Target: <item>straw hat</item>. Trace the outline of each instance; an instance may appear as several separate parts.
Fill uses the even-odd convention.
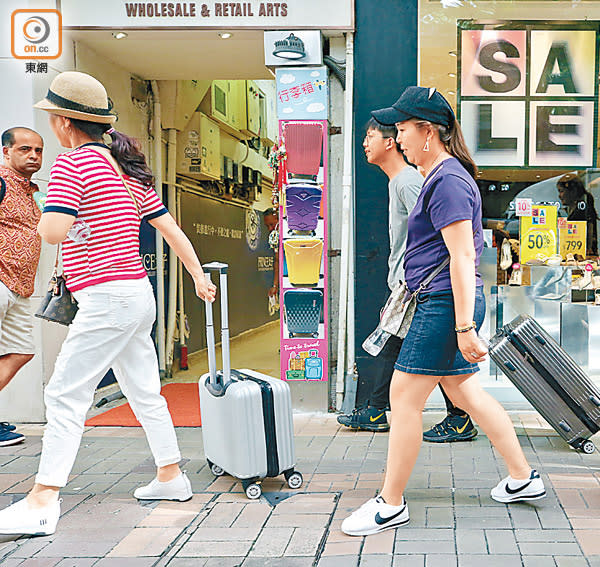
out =
[[[74,71],[67,71],[56,76],[52,82],[45,98],[34,105],[34,108],[45,110],[53,114],[92,122],[108,124],[115,122],[116,116],[111,113],[112,105],[109,101],[105,88],[98,80],[87,74]]]

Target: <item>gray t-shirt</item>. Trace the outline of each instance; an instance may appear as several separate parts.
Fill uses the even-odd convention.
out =
[[[413,167],[407,166],[402,171],[389,181],[389,229],[390,251],[388,263],[389,268],[388,275],[388,286],[391,290],[399,281],[403,281],[404,276],[403,263],[406,247],[408,216],[415,205],[424,180],[421,174]]]

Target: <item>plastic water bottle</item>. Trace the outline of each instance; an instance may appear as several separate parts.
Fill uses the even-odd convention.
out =
[[[363,349],[368,353],[373,356],[377,356],[381,351],[387,342],[391,334],[385,331],[378,325],[376,329],[366,338],[362,345]]]

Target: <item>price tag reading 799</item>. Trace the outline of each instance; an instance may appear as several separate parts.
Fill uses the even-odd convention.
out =
[[[560,219],[559,228],[560,253],[562,258],[566,260],[567,254],[577,254],[586,257],[586,239],[587,225],[586,221],[568,221],[564,219]]]

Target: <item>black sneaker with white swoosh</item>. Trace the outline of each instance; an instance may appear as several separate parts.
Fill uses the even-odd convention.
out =
[[[345,534],[355,536],[362,536],[371,535],[389,529],[393,529],[406,524],[409,522],[409,516],[408,509],[405,499],[401,506],[392,506],[386,503],[381,495],[368,501],[364,504],[350,516],[343,521],[341,528]]]
[[[528,479],[524,480],[517,480],[513,479],[509,476],[502,480],[491,492],[491,497],[498,502],[507,503],[536,500],[546,497],[546,493],[543,482],[539,474],[536,470],[532,470]]]

